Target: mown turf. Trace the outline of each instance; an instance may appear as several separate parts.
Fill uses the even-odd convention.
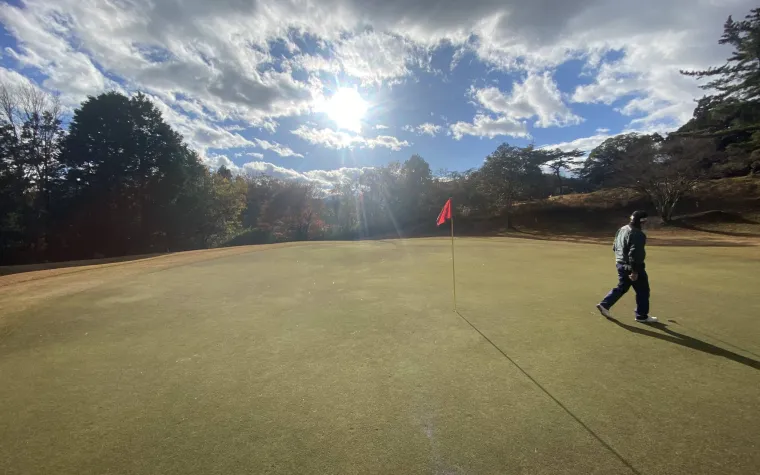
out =
[[[626,297],[614,311],[620,323],[607,321],[593,312],[593,306],[615,281],[609,246],[514,240],[462,239],[457,242],[459,312],[514,361],[510,361],[451,309],[449,241],[441,240],[329,243],[237,251],[205,260],[153,260],[0,287],[1,310],[0,355],[0,474],[458,473],[555,474],[756,474],[760,462],[760,304],[757,248],[651,248],[649,257],[654,311],[668,326],[652,327],[632,323],[632,297]]]

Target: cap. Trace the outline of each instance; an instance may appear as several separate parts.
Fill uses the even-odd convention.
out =
[[[646,211],[640,210],[636,210],[638,211],[634,211],[630,217],[631,222],[635,224],[639,224],[642,222],[646,222],[648,217],[648,215]]]

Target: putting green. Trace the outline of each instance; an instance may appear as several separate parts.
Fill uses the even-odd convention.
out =
[[[11,474],[452,473],[525,474],[756,474],[760,461],[760,297],[757,291],[759,248],[650,248],[648,261],[654,313],[668,326],[646,326],[633,323],[633,296],[626,296],[614,309],[618,324],[600,317],[593,307],[616,280],[610,246],[504,239],[461,239],[457,241],[457,288],[461,317],[452,311],[450,245],[446,239],[411,240],[240,248],[227,252],[195,253],[192,259],[167,256],[0,286],[0,416],[0,472]],[[466,317],[494,346],[469,325]]]

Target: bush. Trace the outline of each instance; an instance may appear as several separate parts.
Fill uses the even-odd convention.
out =
[[[252,228],[244,231],[234,237],[222,245],[225,246],[238,246],[262,244],[267,244],[275,242],[275,238],[272,234],[270,230],[262,228]]]
[[[338,241],[355,240],[359,239],[361,234],[358,227],[350,228],[346,228],[339,226],[325,226],[322,239],[327,240]]]

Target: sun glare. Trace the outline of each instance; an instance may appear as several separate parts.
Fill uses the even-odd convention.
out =
[[[325,112],[328,116],[336,125],[340,129],[344,129],[360,133],[362,120],[369,106],[356,89],[348,88],[341,88],[325,103]]]

